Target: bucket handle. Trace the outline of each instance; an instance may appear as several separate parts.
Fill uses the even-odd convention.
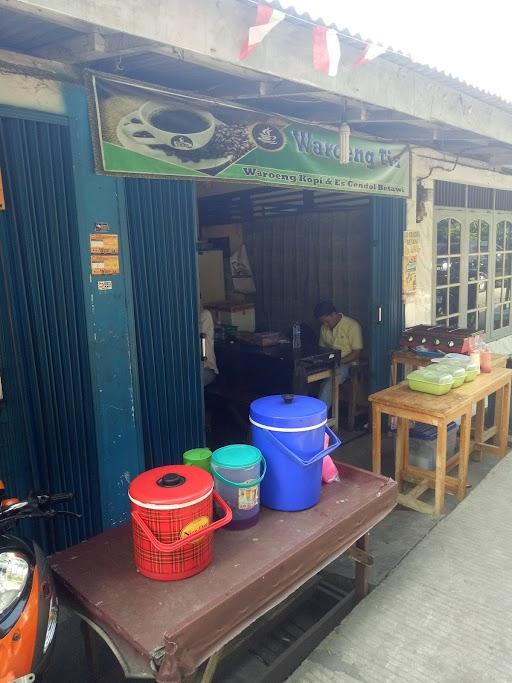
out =
[[[207,527],[200,529],[184,539],[180,539],[171,543],[164,543],[158,540],[136,510],[132,510],[131,515],[134,522],[141,530],[156,550],[163,553],[174,552],[181,549],[188,544],[226,525],[232,521],[232,512],[230,508],[220,496],[213,490],[213,497],[215,502],[217,502],[225,514],[221,519],[211,524]]]
[[[234,482],[226,478],[215,469],[215,465],[212,461],[211,468],[215,478],[216,477],[226,484],[238,488],[250,488],[260,484],[264,477],[267,469],[267,464],[265,458],[261,455],[261,462],[263,462],[263,471],[257,479],[252,480],[249,482]]]
[[[308,460],[304,460],[291,450],[277,438],[271,430],[266,430],[267,435],[271,438],[280,449],[284,453],[294,460],[298,464],[304,467],[308,467],[324,457],[333,451],[341,445],[341,441],[338,437],[330,428],[326,426],[325,429],[331,440],[335,441],[331,445],[321,451]]]

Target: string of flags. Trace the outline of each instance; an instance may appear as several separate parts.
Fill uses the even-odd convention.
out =
[[[334,29],[318,25],[313,25],[312,32],[313,64],[314,68],[332,77],[338,74],[341,57],[341,49],[338,31]],[[286,14],[280,10],[274,8],[267,4],[259,3],[257,7],[256,20],[255,24],[249,27],[248,34],[242,46],[239,59],[244,60],[256,48],[261,44],[264,40],[285,18]],[[387,52],[386,48],[367,41],[360,57],[356,60],[356,65],[365,65]]]

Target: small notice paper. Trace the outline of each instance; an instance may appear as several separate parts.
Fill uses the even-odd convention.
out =
[[[117,234],[110,234],[94,233],[90,235],[90,248],[91,254],[110,254],[115,255],[119,254],[119,242]]]
[[[119,256],[109,255],[91,255],[91,271],[92,275],[104,275],[119,274],[120,272]]]

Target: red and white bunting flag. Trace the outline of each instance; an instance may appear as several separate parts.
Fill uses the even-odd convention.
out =
[[[245,59],[285,17],[284,12],[274,9],[268,5],[264,4],[259,4],[257,8],[256,25],[249,27],[248,37],[244,43],[241,50],[240,55],[241,60]]]
[[[356,64],[363,65],[375,59],[383,54],[387,51],[385,47],[368,42],[362,54],[358,60]]]
[[[314,68],[327,74],[332,77],[337,76],[341,54],[341,49],[337,31],[323,26],[315,26],[313,29],[313,60]]]

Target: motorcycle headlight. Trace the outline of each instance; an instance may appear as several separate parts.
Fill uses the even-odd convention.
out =
[[[20,553],[9,551],[0,553],[0,616],[15,604],[23,593],[29,579],[30,569],[28,562]]]

